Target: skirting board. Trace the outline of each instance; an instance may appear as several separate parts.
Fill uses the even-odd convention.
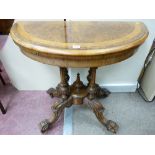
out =
[[[106,88],[111,92],[135,92],[137,88],[137,83],[133,84],[112,84],[102,85],[100,86]],[[64,114],[64,123],[63,134],[66,135],[72,135],[73,131],[73,126],[72,122],[73,116],[73,110],[74,106],[70,107],[72,108],[66,108]]]
[[[135,92],[137,88],[137,83],[129,84],[123,83],[125,84],[103,84],[102,86],[102,84],[99,86],[106,88],[111,92]]]

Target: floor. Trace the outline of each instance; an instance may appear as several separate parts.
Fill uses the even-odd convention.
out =
[[[49,95],[44,91],[18,91],[10,85],[7,85],[4,90],[0,89],[0,97],[4,106],[7,107],[7,113],[3,116],[0,112],[0,134],[3,135],[40,135],[41,133],[39,129],[39,122],[40,122],[46,118],[49,118],[51,114],[51,105],[56,101],[56,97],[55,99],[51,99]],[[55,135],[59,134],[59,135],[63,134],[63,125],[64,121],[63,118],[63,113],[61,117],[58,121],[53,127],[53,129],[48,131],[46,134],[51,135]],[[6,93],[7,91],[7,95],[5,95]]]
[[[45,119],[50,117],[52,110],[51,112],[51,107],[53,103],[57,100],[56,98],[52,99],[51,98],[45,91],[17,91],[10,83],[10,81],[4,69],[2,67],[3,71],[2,75],[6,82],[6,86],[2,85],[1,80],[0,83],[0,98],[5,108],[7,108],[7,112],[4,116],[0,111],[0,135],[40,135],[41,133],[39,127],[39,122]],[[46,133],[44,134],[51,135],[59,135],[63,134],[64,119],[63,114],[62,114],[60,118],[56,124],[54,125],[52,130],[50,130]]]
[[[99,101],[104,104],[105,109],[104,113],[107,118],[112,120],[118,123],[119,127],[119,129],[117,133],[119,135],[148,135],[155,134],[155,101],[151,102],[145,102],[138,93],[112,93],[108,98],[102,99]],[[84,105],[82,106],[74,106],[73,111],[73,134],[78,135],[105,135],[110,135],[111,133],[107,131],[105,127],[99,123],[92,111],[87,107]]]

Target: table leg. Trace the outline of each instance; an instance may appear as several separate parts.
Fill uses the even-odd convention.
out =
[[[107,129],[108,130],[114,133],[116,133],[118,129],[118,125],[114,122],[110,120],[107,120],[104,116],[102,112],[103,112],[104,108],[101,103],[98,102],[93,99],[95,99],[99,97],[103,97],[102,98],[106,97],[111,93],[106,89],[101,88],[98,84],[95,83],[96,75],[96,69],[98,68],[90,68],[88,78],[87,76],[88,82],[88,86],[87,90],[88,92],[88,96],[85,98],[84,103],[85,103],[92,109],[95,114],[97,118]]]
[[[70,95],[70,87],[68,83],[69,79],[68,71],[67,68],[61,67],[60,68],[60,76],[61,80],[59,84],[57,85],[56,89],[52,88],[51,88],[46,92],[52,97],[58,97],[59,99],[59,101],[54,103],[54,105],[52,107],[53,112],[51,117],[50,119],[46,119],[41,122],[40,124],[41,132],[44,132],[48,130],[58,119],[63,111],[65,107],[69,107],[74,103],[70,102],[72,101],[72,97]]]
[[[111,120],[107,120],[107,119],[103,114],[104,109],[105,109],[100,102],[98,102],[95,100],[91,100],[86,97],[84,100],[84,104],[85,102],[93,111],[97,118],[107,129],[108,130],[114,133],[116,133],[118,129],[118,125],[113,121]]]
[[[0,100],[0,108],[2,112],[2,114],[6,114],[6,111],[1,102]]]
[[[46,119],[41,122],[40,124],[41,132],[43,133],[47,131],[48,129],[52,127],[52,126],[59,118],[64,109],[64,108],[72,106],[73,102],[72,101],[72,96],[69,97],[69,98],[65,100],[61,99],[59,100],[61,101],[55,102],[55,103],[52,107],[53,112],[51,117],[49,118],[51,119]]]

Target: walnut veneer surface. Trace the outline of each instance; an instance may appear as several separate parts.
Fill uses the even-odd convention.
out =
[[[11,35],[16,44],[19,46],[24,54],[33,59],[41,62],[62,67],[97,67],[114,63],[119,62],[128,58],[132,56],[138,46],[144,42],[148,35],[148,31],[144,24],[140,22],[125,22],[85,21],[21,21],[14,24],[11,30]]]

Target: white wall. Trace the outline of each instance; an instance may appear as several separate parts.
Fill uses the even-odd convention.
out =
[[[21,90],[46,90],[51,87],[55,87],[59,80],[59,68],[39,63],[28,58],[21,53],[18,48],[13,42],[10,37],[6,41],[5,45],[0,47],[0,58],[15,87]],[[135,91],[138,77],[143,66],[144,61],[151,46],[153,40],[155,36],[155,30],[154,26],[155,24],[155,20],[138,20],[144,22],[148,28],[150,33],[148,38],[144,44],[138,49],[136,54],[127,60],[116,64],[99,68],[97,72],[97,83],[108,88],[109,89],[114,92],[131,92]],[[81,78],[85,83],[88,69],[70,69],[71,77],[72,82],[76,77],[76,73],[79,72],[81,73]],[[0,41],[5,41],[6,36],[0,36]]]
[[[12,82],[17,89],[22,90],[45,90],[53,86],[54,87],[56,86],[60,79],[59,78],[59,71],[57,67],[55,67],[48,65],[42,64],[38,62],[32,60],[28,58],[20,52],[19,48],[15,45],[10,37],[9,36],[4,46],[0,50],[0,58]],[[5,41],[6,36],[1,36],[0,39],[0,41]]]

